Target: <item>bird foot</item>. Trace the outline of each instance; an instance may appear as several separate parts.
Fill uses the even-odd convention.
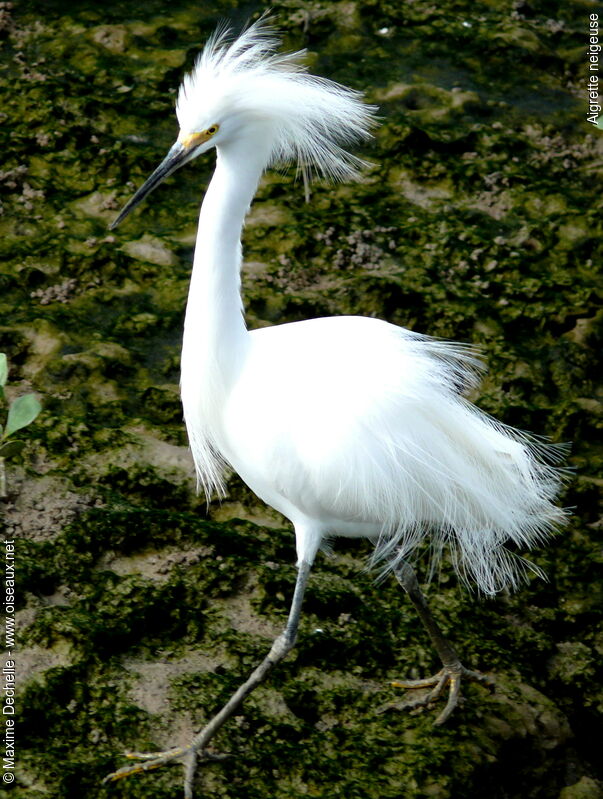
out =
[[[126,752],[125,756],[130,759],[141,761],[121,768],[111,773],[104,778],[103,783],[111,782],[173,763],[178,760],[183,760],[185,769],[184,788],[184,798],[189,799],[193,798],[192,787],[194,775],[199,761],[221,761],[232,755],[210,752],[200,747],[198,748],[192,744],[186,747],[176,748],[161,752],[144,753],[136,752]]]
[[[448,699],[444,708],[434,721],[434,725],[441,725],[445,723],[452,713],[457,705],[460,697],[460,689],[462,679],[472,680],[493,687],[494,683],[493,678],[476,671],[465,668],[461,663],[453,667],[444,667],[436,674],[427,678],[416,680],[393,681],[390,686],[409,690],[432,689],[421,696],[384,706],[383,710],[395,709],[402,710],[410,710],[427,706],[439,697],[448,687]]]

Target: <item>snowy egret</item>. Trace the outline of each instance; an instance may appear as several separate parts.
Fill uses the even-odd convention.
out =
[[[482,364],[469,346],[436,340],[373,318],[351,317],[322,318],[248,331],[244,322],[240,288],[241,230],[262,173],[271,163],[293,161],[333,179],[353,178],[363,163],[344,148],[369,136],[375,112],[358,93],[329,80],[310,75],[299,65],[299,54],[276,54],[277,42],[263,19],[232,40],[224,28],[213,35],[179,91],[176,110],[181,133],[163,162],[123,208],[113,228],[175,169],[215,147],[216,168],[202,204],[184,329],[181,390],[186,424],[199,480],[208,495],[224,491],[223,468],[230,465],[260,498],[291,520],[297,541],[297,579],[287,625],[261,664],[186,748],[150,755],[134,755],[142,761],[108,776],[112,780],[180,758],[186,760],[185,795],[190,798],[196,759],[212,759],[205,746],[246,697],[294,646],[305,588],[316,553],[327,536],[369,537],[375,544],[373,562],[394,573],[415,606],[442,660],[442,670],[434,677],[401,685],[433,688],[418,704],[428,702],[448,690],[447,704],[436,721],[441,724],[455,708],[461,677],[485,678],[465,668],[431,616],[408,558],[428,538],[435,558],[447,545],[458,574],[488,595],[517,584],[529,569],[539,570],[504,547],[507,542],[525,548],[543,541],[564,519],[564,512],[553,504],[560,482],[555,450],[486,416],[463,396],[476,384]]]

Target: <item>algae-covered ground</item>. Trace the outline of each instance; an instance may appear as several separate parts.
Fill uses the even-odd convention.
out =
[[[594,799],[603,795],[601,522],[597,503],[603,458],[597,444],[603,404],[597,365],[603,331],[600,297],[603,131],[586,121],[588,15],[602,9],[586,0],[397,0],[328,3],[288,0],[271,4],[287,49],[306,47],[312,70],[364,91],[380,108],[382,125],[362,155],[372,162],[360,184],[314,185],[310,204],[292,171],[266,175],[246,226],[244,288],[248,323],[254,327],[327,314],[374,314],[418,331],[479,344],[491,368],[475,401],[505,422],[571,445],[572,473],[562,502],[575,510],[567,529],[531,557],[549,575],[514,594],[482,602],[459,586],[447,562],[426,590],[434,610],[468,666],[495,675],[496,689],[467,684],[463,703],[445,727],[431,726],[438,711],[379,712],[400,697],[389,681],[433,673],[439,665],[410,605],[393,579],[378,586],[363,568],[369,545],[337,541],[332,556],[320,555],[309,587],[298,647],[215,739],[216,749],[234,756],[199,769],[197,796],[236,799],[312,797],[358,799]],[[23,459],[6,462],[10,496],[2,503],[2,537],[17,540],[17,646],[16,781],[3,787],[27,799],[165,799],[182,795],[179,766],[104,786],[101,778],[124,763],[124,750],[152,750],[186,742],[260,660],[284,622],[295,578],[293,537],[287,522],[259,503],[235,476],[222,505],[197,497],[178,395],[179,350],[198,206],[213,165],[209,156],[177,173],[113,234],[106,224],[163,156],[177,134],[173,108],[177,82],[220,17],[238,24],[264,10],[258,3],[21,0],[0,3],[2,182],[0,229],[0,350],[9,354],[9,397],[35,390],[45,409],[26,431]]]

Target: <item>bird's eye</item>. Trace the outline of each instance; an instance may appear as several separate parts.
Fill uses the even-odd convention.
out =
[[[211,135],[215,134],[217,131],[218,130],[218,126],[216,125],[212,125],[214,126],[209,127],[206,132]]]

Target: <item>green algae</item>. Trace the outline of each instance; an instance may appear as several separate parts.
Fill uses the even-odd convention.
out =
[[[274,6],[288,48],[307,46],[313,70],[364,90],[379,107],[383,123],[363,155],[372,163],[359,184],[333,187],[315,184],[309,205],[291,173],[269,174],[263,182],[245,234],[244,290],[248,320],[254,326],[334,313],[372,314],[435,335],[476,342],[486,349],[490,370],[478,397],[481,407],[507,422],[573,444],[571,462],[576,470],[564,502],[576,508],[571,526],[532,558],[548,573],[549,583],[534,580],[517,595],[481,603],[457,588],[445,563],[428,590],[430,602],[469,666],[496,674],[497,689],[466,686],[466,701],[444,729],[432,728],[433,713],[375,712],[399,699],[389,680],[432,673],[438,666],[428,640],[394,581],[376,585],[362,569],[368,546],[336,541],[334,557],[320,558],[310,584],[298,648],[217,737],[216,748],[236,756],[201,769],[199,794],[226,797],[494,797],[566,799],[601,795],[600,582],[601,388],[598,361],[603,333],[598,266],[601,262],[601,133],[585,123],[581,91],[586,21],[593,5],[579,2],[311,3],[293,1]],[[2,215],[0,219],[0,349],[6,350],[25,389],[43,393],[45,412],[27,432],[26,477],[6,514],[6,536],[19,535],[21,662],[32,667],[20,696],[20,770],[14,796],[172,797],[177,793],[181,774],[176,768],[104,787],[102,776],[122,763],[121,750],[164,747],[203,724],[263,656],[284,620],[295,577],[292,534],[234,478],[224,508],[205,508],[195,493],[177,391],[180,338],[199,198],[211,171],[210,158],[172,179],[114,235],[105,228],[123,202],[159,162],[176,134],[173,89],[220,15],[239,23],[258,7],[188,3],[107,4],[22,0],[4,20]],[[89,503],[68,522],[33,535],[18,512],[39,474],[65,481]],[[227,519],[229,507],[268,526]]]

